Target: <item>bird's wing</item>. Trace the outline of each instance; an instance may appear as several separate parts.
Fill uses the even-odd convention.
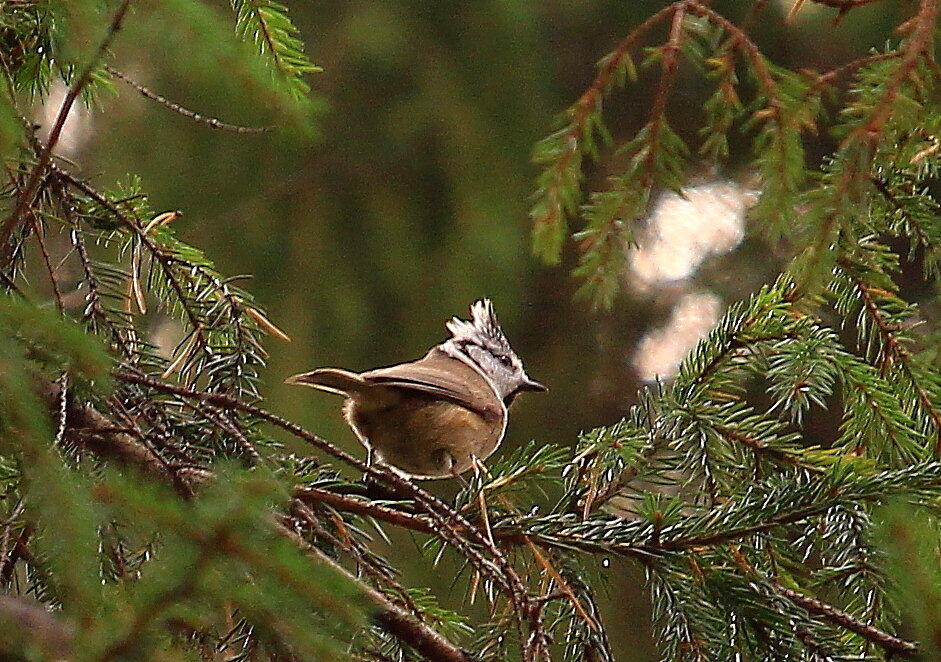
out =
[[[361,377],[371,383],[418,391],[448,400],[484,415],[502,415],[502,405],[489,383],[477,372],[462,362],[442,354],[429,353],[426,357],[418,361],[378,369],[363,373]]]
[[[369,384],[360,374],[337,368],[320,368],[313,371],[292,376],[284,381],[289,384],[306,385],[325,391],[342,395],[348,396],[368,388]]]

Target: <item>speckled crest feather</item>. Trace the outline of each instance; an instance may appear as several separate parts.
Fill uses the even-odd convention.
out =
[[[446,323],[446,327],[451,333],[455,341],[468,341],[485,346],[488,340],[508,353],[512,351],[509,342],[503,332],[495,315],[491,301],[487,299],[482,299],[474,303],[470,309],[472,321],[462,320],[456,317]]]

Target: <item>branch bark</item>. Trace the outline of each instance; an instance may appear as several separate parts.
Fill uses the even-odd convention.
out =
[[[65,438],[98,457],[136,468],[150,478],[177,484],[182,478],[135,436],[124,431],[108,418],[89,404],[68,402]],[[433,662],[469,662],[468,656],[458,647],[438,632],[388,599],[379,591],[364,583],[318,549],[284,526],[279,524],[279,532],[289,538],[318,561],[350,579],[376,607],[375,618],[377,624],[399,640],[408,645]],[[57,411],[60,400],[59,385],[42,379],[38,387],[40,395],[51,411]],[[213,474],[207,470],[187,472],[184,479],[188,488],[190,482],[202,482],[212,478]],[[313,488],[297,488],[297,498],[310,497]],[[436,530],[429,521],[426,531],[430,533]],[[413,521],[420,521],[418,517],[402,514]],[[0,619],[5,607],[0,603]],[[348,504],[356,499],[348,499],[342,502]]]
[[[812,615],[820,617],[854,633],[881,647],[889,654],[908,658],[913,657],[919,652],[918,644],[901,639],[860,621],[845,611],[786,587],[775,581],[771,581],[772,585],[780,594]]]

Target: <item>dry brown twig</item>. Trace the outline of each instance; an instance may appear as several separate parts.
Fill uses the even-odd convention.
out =
[[[144,97],[161,105],[176,113],[202,124],[208,125],[212,128],[244,134],[256,134],[272,131],[271,127],[251,127],[224,122],[215,118],[202,115],[183,106],[167,99],[161,95],[154,92],[147,87],[138,83],[122,72],[105,63],[104,68],[111,75],[134,89]]]

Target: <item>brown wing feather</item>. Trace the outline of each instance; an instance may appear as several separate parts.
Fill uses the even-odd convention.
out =
[[[320,368],[309,372],[296,375],[288,378],[285,383],[310,386],[321,390],[347,396],[367,388],[369,384],[357,373],[337,368]]]
[[[477,372],[459,360],[452,358],[437,350],[432,350],[428,355],[417,361],[378,369],[363,373],[360,376],[368,382],[427,393],[456,403],[462,406],[485,415],[502,415],[502,405],[489,383]]]

